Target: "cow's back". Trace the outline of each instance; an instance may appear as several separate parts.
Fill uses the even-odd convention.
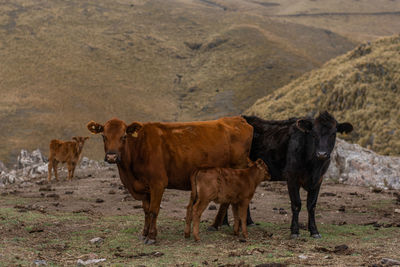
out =
[[[75,147],[76,142],[70,141],[62,141],[55,139],[50,141],[50,148],[49,159],[56,159],[57,161],[64,162],[66,161],[74,155],[76,150]]]
[[[150,172],[152,168],[164,168],[165,172],[168,177],[168,188],[186,190],[190,190],[190,175],[194,169],[199,168],[219,167],[242,168],[246,167],[252,139],[252,128],[242,117],[232,117],[211,121],[176,123],[147,123],[143,124],[143,144],[141,149],[132,153],[141,153],[140,162],[146,166],[142,167],[141,173]]]

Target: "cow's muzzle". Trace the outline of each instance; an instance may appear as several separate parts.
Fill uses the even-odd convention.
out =
[[[104,160],[109,163],[112,164],[114,164],[118,162],[119,161],[118,154],[116,153],[106,153],[105,158]]]
[[[328,152],[324,152],[320,151],[321,152],[316,152],[316,157],[321,160],[329,159],[330,155]]]

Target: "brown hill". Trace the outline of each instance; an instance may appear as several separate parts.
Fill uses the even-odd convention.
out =
[[[386,155],[400,155],[400,35],[380,39],[372,43],[363,44],[344,55],[331,60],[318,70],[314,70],[293,81],[288,85],[257,101],[246,113],[270,119],[278,119],[306,115],[314,116],[318,111],[327,110],[333,113],[339,121],[351,121],[355,127],[355,132],[344,139],[353,141]]]
[[[328,14],[320,18],[328,23],[314,24],[315,18],[305,19],[297,14],[315,12],[334,12],[335,8],[327,3],[315,5],[314,1],[299,1],[300,5],[292,1],[283,1],[279,3],[236,0],[229,1],[193,0],[150,1],[140,0],[38,1],[10,0],[0,2],[0,139],[0,160],[9,162],[21,148],[33,149],[39,147],[46,153],[49,140],[54,138],[69,139],[74,135],[88,135],[84,125],[90,120],[104,121],[114,116],[130,121],[137,120],[159,120],[163,121],[208,119],[227,115],[238,114],[250,106],[259,98],[286,84],[296,77],[353,48],[358,39],[375,36],[368,31],[360,31],[360,35],[347,34],[346,29],[357,29],[348,26],[343,28],[345,37],[328,29],[329,22],[342,20]],[[88,142],[84,154],[99,159],[103,156],[100,138]],[[385,30],[374,34],[381,35],[390,33],[396,23],[386,23],[382,18],[390,15],[374,16],[371,24],[382,21]],[[372,5],[364,7],[361,12],[387,12],[391,7],[389,2],[378,7]],[[344,22],[353,15],[343,16]]]

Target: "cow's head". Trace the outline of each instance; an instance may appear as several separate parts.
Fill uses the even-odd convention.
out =
[[[105,161],[109,163],[115,163],[120,162],[121,158],[121,151],[124,149],[127,137],[137,138],[143,125],[138,122],[134,122],[127,126],[123,121],[115,118],[108,121],[103,125],[92,121],[87,124],[87,128],[94,134],[98,134],[101,133],[103,138],[105,154]]]
[[[76,136],[72,137],[72,141],[73,139],[78,145],[80,150],[82,150],[85,142],[88,138],[89,140],[89,137],[85,137]]]
[[[309,138],[312,140],[310,145],[313,147],[313,152],[316,157],[321,160],[325,159],[329,159],[331,153],[334,147],[337,132],[342,133],[349,133],[353,130],[353,126],[349,123],[338,123],[332,115],[331,115],[326,111],[319,114],[319,116],[313,120],[309,119],[301,119],[297,120],[296,124],[297,128],[304,132],[308,134]]]

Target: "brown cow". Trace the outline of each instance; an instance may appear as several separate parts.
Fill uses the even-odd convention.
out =
[[[244,238],[246,239],[248,235],[246,223],[247,211],[248,206],[253,196],[257,186],[263,181],[270,179],[268,168],[260,158],[256,161],[249,164],[249,168],[245,169],[217,168],[208,168],[198,169],[194,171],[190,178],[192,189],[190,200],[187,209],[185,231],[185,237],[189,239],[190,235],[191,222],[193,219],[193,233],[195,241],[199,241],[199,226],[201,215],[211,201],[222,204],[232,204],[232,208],[234,216],[234,234],[239,235],[239,225],[241,225]]]
[[[58,181],[57,166],[59,162],[63,163],[67,163],[68,169],[68,179],[71,180],[74,175],[75,168],[80,159],[83,148],[85,141],[90,137],[73,137],[73,141],[64,141],[53,139],[50,143],[50,148],[48,168],[48,181],[52,180],[51,179],[52,173],[52,169],[54,169],[55,177]]]
[[[249,154],[253,129],[242,117],[230,117],[212,121],[176,123],[146,123],[134,122],[128,125],[116,118],[110,120],[103,125],[92,121],[88,123],[87,127],[93,133],[102,133],[105,153],[105,161],[117,164],[121,181],[135,199],[142,200],[145,217],[144,229],[142,233],[145,245],[155,243],[157,232],[156,223],[162,197],[165,188],[184,190],[191,190],[190,176],[196,167],[224,167],[243,168],[247,166],[247,158]],[[218,213],[217,219],[222,220],[224,214]]]

